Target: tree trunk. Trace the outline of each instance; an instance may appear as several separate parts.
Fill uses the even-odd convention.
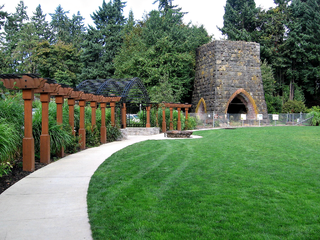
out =
[[[294,100],[294,82],[293,78],[290,82],[290,91],[289,100]]]

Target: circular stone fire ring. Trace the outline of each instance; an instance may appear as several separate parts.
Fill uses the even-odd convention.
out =
[[[166,133],[166,136],[169,138],[190,138],[190,136],[194,133],[191,131],[180,131],[175,130],[171,131],[167,131]]]

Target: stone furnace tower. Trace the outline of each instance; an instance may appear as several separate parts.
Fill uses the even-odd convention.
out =
[[[226,41],[221,40],[212,42],[202,46],[197,49],[196,64],[196,70],[194,88],[192,99],[192,107],[191,111],[196,112],[214,112],[219,114],[224,113],[246,113],[248,119],[255,119],[257,114],[263,114],[265,119],[267,116],[267,109],[265,101],[260,66],[260,45],[252,42]]]

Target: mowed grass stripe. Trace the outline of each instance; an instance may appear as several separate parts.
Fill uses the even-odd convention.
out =
[[[267,128],[246,128],[231,130],[219,130],[196,132],[197,135],[202,135],[203,139],[156,141],[148,141],[130,146],[114,154],[103,163],[91,179],[88,194],[88,211],[94,239],[320,239],[320,127],[269,127]]]

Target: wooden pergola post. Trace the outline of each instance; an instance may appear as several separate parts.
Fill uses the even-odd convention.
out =
[[[84,93],[80,91],[71,91],[67,97],[68,99],[68,103],[69,109],[68,114],[69,120],[69,124],[73,135],[75,136],[74,123],[74,112],[75,100],[80,98],[80,96]]]
[[[187,129],[188,121],[188,109],[190,108],[186,107],[185,108],[185,129]]]
[[[181,131],[181,119],[180,115],[181,109],[180,107],[177,108],[178,112],[178,115],[177,128],[178,131]]]
[[[23,171],[30,171],[28,172],[34,171],[35,167],[34,150],[34,139],[32,133],[32,103],[34,96],[34,90],[38,88],[42,88],[46,82],[46,80],[38,77],[38,76],[31,74],[26,74],[21,76],[13,74],[5,74],[1,76],[1,80],[6,88],[15,90],[16,89],[22,89],[22,96],[24,100],[24,137],[22,142],[23,148]]]
[[[34,148],[34,139],[32,133],[32,103],[34,96],[34,90],[32,89],[23,89],[24,109],[24,128],[23,149],[23,171],[34,171],[35,167]]]
[[[80,146],[81,150],[84,150],[86,147],[86,139],[85,122],[85,110],[86,100],[82,99],[80,101],[79,99],[80,113],[79,128]]]
[[[69,110],[68,114],[69,118],[69,124],[73,135],[75,136],[74,125],[74,113],[75,99],[73,98],[68,98],[68,102]]]
[[[63,110],[64,96],[60,95],[56,95],[58,96],[55,96],[55,100],[57,107],[57,123],[60,125],[64,124],[63,123]],[[57,154],[60,158],[64,157],[64,149],[62,146],[60,150]]]
[[[165,134],[166,130],[166,124],[165,109],[166,109],[164,105],[162,108],[162,132],[164,132]]]
[[[50,163],[50,145],[49,124],[49,112],[50,94],[52,93],[56,93],[60,87],[61,86],[57,84],[53,84],[45,83],[45,85],[41,88],[36,89],[34,92],[36,93],[40,93],[40,100],[42,104],[42,130],[40,138],[40,162],[46,164]]]
[[[159,127],[158,117],[158,113],[159,105],[157,105],[156,112],[156,126]]]
[[[126,127],[126,103],[123,103],[122,108],[122,128],[125,129]]]
[[[115,124],[115,110],[116,102],[115,101],[111,101],[110,103],[111,111],[111,124],[114,128]]]
[[[62,87],[58,89],[58,92],[53,94],[54,96],[55,94],[55,100],[57,107],[57,124],[60,124],[62,128],[63,120],[63,110],[64,96],[70,95],[73,90],[74,89],[66,87]],[[63,146],[57,154],[60,158],[64,157],[64,149]]]
[[[100,103],[101,113],[101,126],[100,130],[101,136],[101,142],[102,144],[106,143],[107,139],[107,134],[105,120],[105,116],[106,102],[102,102]]]
[[[40,138],[40,162],[46,164],[50,163],[50,140],[49,129],[48,122],[49,124],[48,118],[49,114],[49,110],[50,94],[48,93],[40,93],[40,100],[42,104],[42,130]]]
[[[91,108],[91,124],[92,130],[93,128],[96,124],[96,113],[98,98],[99,97],[91,94],[92,95],[91,98],[90,106]]]
[[[169,129],[172,130],[173,130],[173,109],[174,108],[170,107],[170,125]]]
[[[150,128],[151,127],[150,120],[150,114],[151,106],[147,106],[146,109],[147,113],[146,111],[146,128]]]
[[[172,111],[173,113],[173,108],[177,108],[178,112],[177,130],[180,131],[181,131],[181,115],[180,117],[181,112],[181,108],[185,108],[186,114],[186,120],[185,122],[187,126],[188,114],[188,109],[192,106],[191,104],[171,103],[164,103],[164,106],[170,108],[170,130],[173,130],[173,116]]]

